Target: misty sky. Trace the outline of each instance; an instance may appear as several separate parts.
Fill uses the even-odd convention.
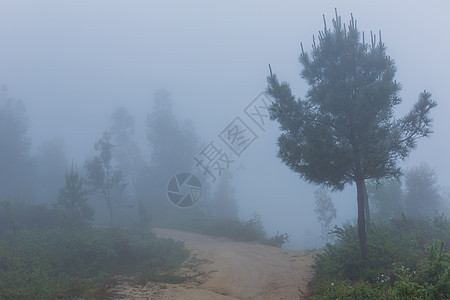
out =
[[[430,139],[424,139],[403,166],[407,168],[426,162],[436,169],[442,186],[450,186],[449,132],[450,102],[450,1],[340,1],[81,1],[0,1],[0,83],[9,86],[9,95],[24,101],[28,113],[33,150],[42,142],[55,137],[65,137],[67,157],[80,163],[93,152],[93,144],[110,125],[110,116],[117,107],[124,106],[135,116],[138,138],[145,140],[145,118],[151,110],[153,94],[161,87],[171,92],[177,117],[192,120],[203,142],[213,140],[267,85],[268,63],[281,81],[288,81],[297,96],[304,96],[307,87],[299,76],[300,66],[297,59],[300,52],[300,41],[309,51],[313,35],[323,28],[322,13],[326,16],[329,27],[336,7],[346,24],[352,12],[357,21],[359,29],[368,32],[381,30],[388,54],[395,60],[398,70],[396,78],[402,85],[402,103],[398,110],[399,116],[407,111],[424,89],[431,92],[438,106],[432,113],[434,120],[434,133]],[[260,213],[269,231],[289,232],[294,243],[320,235],[314,212],[313,186],[303,183],[276,158],[277,124],[273,123],[239,158],[234,178],[242,216],[247,217],[254,211]],[[356,194],[351,186],[345,193],[333,195],[340,220],[353,219],[356,215]]]

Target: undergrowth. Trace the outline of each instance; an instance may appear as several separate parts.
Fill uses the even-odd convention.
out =
[[[259,216],[255,214],[249,220],[243,221],[237,219],[215,218],[200,214],[199,214],[194,217],[190,216],[178,218],[176,220],[171,219],[170,223],[165,223],[161,225],[165,227],[189,231],[208,235],[216,237],[225,237],[235,241],[254,242],[281,248],[286,243],[289,241],[289,237],[287,233],[280,234],[278,231],[276,235],[268,237],[261,220]]]
[[[114,282],[114,275],[124,275],[134,277],[138,276],[147,280],[161,282],[178,280],[172,271],[180,266],[189,255],[189,251],[184,246],[182,242],[158,238],[150,231],[146,231],[130,228],[94,228],[89,224],[84,222],[72,223],[64,223],[62,219],[57,216],[55,211],[40,206],[36,211],[39,216],[44,216],[46,222],[29,219],[24,222],[12,215],[8,216],[13,225],[6,229],[2,228],[0,235],[0,299],[67,299],[79,297],[93,299],[102,299],[109,298],[108,290]],[[31,215],[32,209],[27,209],[27,213]]]
[[[367,260],[362,260],[360,253],[357,228],[348,224],[341,227],[335,227],[333,233],[336,238],[336,244],[326,244],[322,253],[317,255],[315,266],[316,278],[312,283],[311,288],[314,299],[448,299],[450,295],[450,222],[443,215],[432,219],[416,219],[404,217],[385,223],[372,224],[368,230],[368,242],[369,254]]]

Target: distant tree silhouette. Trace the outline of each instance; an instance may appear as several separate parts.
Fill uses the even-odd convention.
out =
[[[117,167],[113,166],[113,162],[112,155],[114,146],[111,142],[111,136],[109,132],[105,131],[102,138],[95,143],[95,148],[98,152],[98,155],[86,162],[86,166],[88,177],[88,182],[93,186],[94,190],[100,193],[101,197],[105,202],[109,212],[111,227],[113,224],[113,211],[115,207],[123,198],[124,191],[127,185],[124,177],[121,171]]]
[[[376,212],[377,217],[383,220],[389,220],[396,217],[400,216],[404,210],[403,206],[402,183],[398,178],[385,178],[387,179],[382,179],[377,182],[374,180],[370,180],[367,184],[367,188],[369,196],[370,202],[375,206]]]
[[[406,192],[404,197],[405,209],[406,214],[409,216],[421,217],[426,216],[430,217],[439,212],[441,198],[437,184],[437,176],[435,170],[425,163],[423,163],[407,171],[405,177],[405,182]]]
[[[167,200],[167,185],[170,179],[179,172],[191,172],[193,168],[193,157],[198,148],[198,140],[193,126],[191,122],[187,121],[182,122],[178,120],[173,111],[173,102],[169,93],[165,90],[160,90],[155,93],[153,109],[147,118],[147,138],[149,143],[151,159],[145,186],[150,192],[150,198],[152,214],[155,220],[163,216],[162,212],[172,208]]]
[[[28,120],[25,107],[21,101],[8,96],[8,89],[6,85],[1,85],[0,90],[0,197],[5,197],[30,196],[33,176],[35,171],[35,163],[31,160],[29,152],[31,144],[28,135]]]
[[[322,237],[324,241],[328,243],[330,239],[330,235],[331,225],[332,220],[336,218],[336,210],[333,204],[331,196],[327,192],[325,188],[319,188],[314,191],[315,201],[315,207],[314,211],[315,211],[318,220],[321,225],[322,233]]]
[[[71,220],[76,221],[76,220],[89,219],[93,216],[93,212],[92,208],[88,206],[88,191],[84,189],[83,185],[83,181],[76,168],[73,162],[72,163],[69,171],[68,169],[65,176],[65,186],[60,189],[57,204],[56,202],[56,207],[62,208],[67,214]]]

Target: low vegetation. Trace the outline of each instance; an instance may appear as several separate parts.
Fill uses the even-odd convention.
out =
[[[115,275],[126,275],[138,280],[167,281],[176,277],[171,271],[178,268],[189,255],[189,251],[185,249],[183,243],[167,239],[159,239],[150,231],[146,231],[135,228],[96,228],[85,222],[69,222],[56,210],[36,205],[31,206],[23,205],[19,209],[4,199],[0,208],[1,220],[4,226],[0,227],[0,299],[55,299],[76,297],[104,299],[108,297],[107,290],[114,282]]]
[[[234,218],[215,218],[199,212],[196,214],[189,214],[179,215],[177,218],[171,217],[169,222],[160,224],[161,226],[171,228],[189,231],[208,235],[216,237],[225,237],[235,241],[251,242],[255,242],[280,248],[289,241],[289,237],[287,233],[282,234],[278,233],[270,238],[265,230],[259,215],[255,214],[248,220],[244,221]]]
[[[363,260],[360,253],[357,227],[353,225],[345,225],[341,227],[335,227],[333,233],[337,239],[335,244],[327,244],[322,253],[317,256],[315,267],[316,277],[311,284],[313,299],[449,299],[450,293],[450,221],[443,216],[427,219],[408,218],[404,216],[382,223],[371,225],[368,229],[368,246],[369,250],[367,260]]]

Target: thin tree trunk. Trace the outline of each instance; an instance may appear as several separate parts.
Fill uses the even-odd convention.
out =
[[[111,204],[109,205],[108,205],[110,217],[110,227],[113,227],[113,215],[112,208]]]
[[[364,179],[363,183],[364,193],[365,200],[364,198],[365,214],[365,219],[366,223],[365,227],[367,232],[367,227],[369,226],[371,222],[370,215],[370,209],[369,205],[367,189],[366,184]]]
[[[111,198],[109,192],[108,194],[107,207],[108,207],[110,218],[110,227],[113,227],[113,206]]]
[[[110,227],[113,227],[113,206],[111,196],[111,188],[108,186],[106,190],[106,196],[105,198],[107,206],[109,211],[110,219]]]
[[[359,240],[362,258],[367,259],[368,252],[367,243],[366,229],[365,220],[365,194],[364,179],[356,179],[357,193],[358,215],[358,228]]]

